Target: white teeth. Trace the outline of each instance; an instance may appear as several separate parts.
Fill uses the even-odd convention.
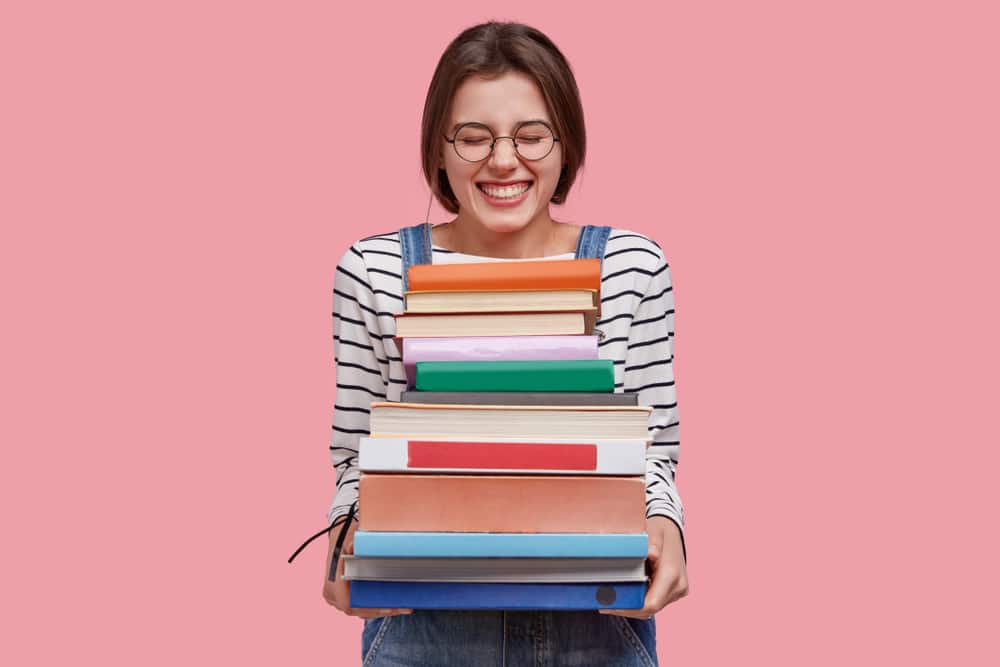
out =
[[[502,199],[514,198],[521,195],[530,187],[531,183],[521,183],[516,185],[500,187],[486,184],[479,184],[479,187],[490,196],[495,198]]]

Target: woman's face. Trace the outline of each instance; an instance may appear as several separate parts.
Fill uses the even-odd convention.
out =
[[[518,155],[511,140],[501,139],[496,142],[492,155],[480,162],[470,162],[460,158],[452,145],[442,140],[442,158],[450,185],[459,203],[458,219],[479,224],[495,232],[509,232],[518,231],[537,219],[547,219],[549,202],[556,188],[563,163],[562,145],[557,141],[548,155],[539,160],[527,160]],[[509,72],[493,80],[474,77],[465,80],[455,92],[445,133],[450,138],[455,138],[455,128],[460,124],[474,122],[488,126],[495,137],[512,135],[517,125],[525,121],[542,120],[555,130],[540,89],[531,78],[521,72]]]

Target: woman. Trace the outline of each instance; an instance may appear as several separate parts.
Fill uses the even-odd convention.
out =
[[[422,126],[423,172],[436,199],[455,216],[451,222],[378,235],[357,241],[341,258],[335,280],[334,308],[337,390],[331,453],[337,473],[337,492],[328,517],[343,528],[331,532],[326,572],[335,571],[324,581],[324,598],[343,612],[366,619],[362,645],[364,665],[476,665],[499,664],[639,665],[656,664],[654,613],[687,593],[683,532],[683,509],[673,481],[679,441],[672,366],[673,298],[669,270],[660,247],[646,236],[620,229],[581,227],[552,220],[549,204],[564,202],[585,157],[584,117],[574,77],[562,54],[544,34],[522,24],[490,22],[467,29],[451,43],[440,59],[427,95]],[[571,258],[586,250],[602,257],[602,307],[600,357],[614,359],[616,391],[639,392],[639,404],[652,407],[647,470],[647,527],[652,579],[642,610],[587,612],[479,612],[349,608],[349,584],[342,579],[343,563],[334,557],[339,536],[343,553],[352,553],[358,478],[356,463],[358,439],[368,431],[371,400],[397,400],[407,381],[393,335],[393,314],[402,311],[407,243],[431,247],[425,258],[433,263]]]

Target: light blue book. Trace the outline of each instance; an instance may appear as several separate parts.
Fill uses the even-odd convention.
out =
[[[463,583],[376,581],[354,580],[350,586],[350,606],[358,608],[465,609],[519,610],[534,609],[569,610],[620,609],[639,609],[643,607],[646,588],[646,582],[628,583]]]
[[[633,534],[511,533],[394,532],[358,531],[354,534],[354,555],[366,557],[423,557],[436,558],[459,557],[494,557],[611,558],[646,557],[648,552],[648,537],[646,533]]]

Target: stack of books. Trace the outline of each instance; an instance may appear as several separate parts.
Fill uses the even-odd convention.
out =
[[[351,607],[455,609],[641,609],[646,591],[645,469],[649,408],[637,406],[635,394],[614,394],[613,361],[599,359],[594,327],[600,302],[600,260],[576,259],[416,266],[410,269],[404,312],[395,318],[409,386],[398,402],[372,402],[370,436],[360,439],[359,526],[354,538],[354,556],[345,556],[345,579],[351,581]]]

